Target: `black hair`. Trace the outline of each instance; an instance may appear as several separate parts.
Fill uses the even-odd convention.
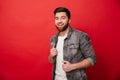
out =
[[[71,18],[71,14],[69,10],[67,8],[63,7],[59,7],[54,10],[54,15],[59,12],[65,12],[69,20]]]

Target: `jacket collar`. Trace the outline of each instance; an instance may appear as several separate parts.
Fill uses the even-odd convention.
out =
[[[73,29],[74,28],[70,27],[69,28],[68,34],[66,38],[70,38],[71,35],[73,31]],[[57,39],[60,33],[59,31],[56,35],[56,37]]]
[[[70,38],[73,31],[73,28],[71,27],[69,27],[69,29],[67,37],[64,39],[69,39]],[[58,37],[60,33],[59,31],[55,36],[54,39],[55,43],[55,47],[56,47],[58,39]]]

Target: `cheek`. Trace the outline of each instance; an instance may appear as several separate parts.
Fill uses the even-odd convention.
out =
[[[70,20],[66,19],[62,21],[65,23],[69,23],[69,21]]]
[[[59,21],[60,20],[55,20],[55,23],[58,23]]]
[[[58,22],[57,23],[56,19],[54,23],[57,24]]]
[[[67,24],[69,22],[65,20],[65,21],[62,22],[65,24]]]

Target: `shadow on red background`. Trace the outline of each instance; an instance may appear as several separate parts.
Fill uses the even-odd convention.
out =
[[[120,56],[119,52],[120,38],[119,36],[120,32],[120,1],[118,0],[82,0],[64,0],[66,1],[60,0],[49,0],[51,1],[46,0],[42,1],[36,0],[1,0],[0,3],[0,80],[51,80],[51,74],[52,64],[49,63],[47,58],[49,54],[49,41],[51,36],[56,33],[56,30],[54,26],[54,20],[53,11],[56,7],[60,6],[64,6],[70,9],[72,13],[72,18],[71,25],[75,28],[86,32],[90,35],[92,42],[94,48],[97,56],[97,63],[94,67],[89,67],[87,71],[89,80],[119,80],[120,71],[119,66],[120,68],[119,60],[120,62],[119,56]]]

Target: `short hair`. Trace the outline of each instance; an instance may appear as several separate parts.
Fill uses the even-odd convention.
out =
[[[54,10],[54,15],[59,12],[65,12],[69,20],[71,18],[71,14],[69,10],[67,8],[63,7],[59,7]]]

